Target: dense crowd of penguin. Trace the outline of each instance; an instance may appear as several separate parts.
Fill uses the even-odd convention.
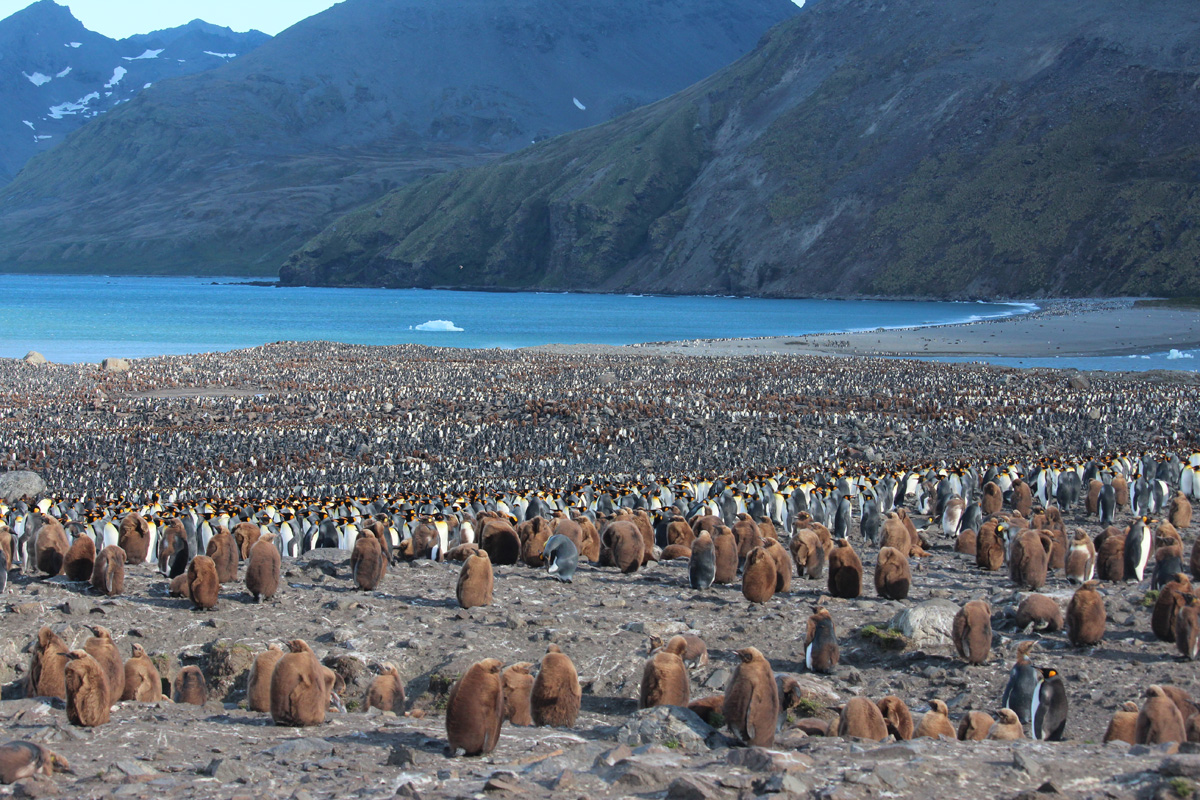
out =
[[[399,559],[460,562],[456,598],[463,609],[493,603],[494,565],[527,564],[569,584],[582,561],[630,574],[657,560],[686,559],[688,586],[698,591],[737,584],[750,603],[764,603],[796,579],[823,584],[833,598],[864,595],[864,560],[873,565],[876,596],[903,601],[913,585],[912,561],[928,556],[930,530],[983,571],[1006,570],[1013,585],[1032,591],[1017,611],[1020,628],[1064,636],[1075,647],[1103,647],[1105,581],[1144,581],[1159,592],[1152,614],[1153,632],[1189,660],[1200,657],[1199,553],[1185,561],[1183,537],[1200,491],[1200,453],[1193,452],[1196,393],[1171,381],[1097,381],[1083,390],[1052,374],[867,359],[778,358],[706,359],[539,355],[281,343],[236,354],[145,359],[125,375],[0,360],[2,469],[39,469],[59,491],[0,505],[0,576],[65,576],[104,596],[122,595],[126,570],[156,570],[183,608],[211,609],[221,601],[222,585],[241,581],[255,601],[271,602],[286,563],[320,547],[348,553],[353,586],[370,592]],[[865,738],[1063,739],[1070,721],[1068,692],[1055,667],[1037,663],[1030,641],[1022,643],[994,715],[974,709],[954,723],[941,699],[917,720],[898,696],[849,699],[831,724],[802,719],[805,733]],[[450,689],[445,719],[448,749],[470,756],[493,750],[506,723],[570,727],[579,711],[580,685],[571,657],[552,645],[538,665],[488,657],[472,665]],[[772,670],[769,653],[745,646],[725,692],[692,699],[688,671],[708,661],[704,640],[692,634],[652,643],[639,688],[639,706],[684,705],[745,743],[770,745],[796,696],[795,684]],[[62,698],[72,724],[103,726],[115,701],[163,701],[162,680],[141,644],[125,659],[99,625],[82,648],[72,651],[47,627],[38,632],[27,677],[27,695]],[[341,680],[298,638],[256,656],[247,687],[248,706],[283,725],[314,726],[343,709]],[[1199,740],[1200,724],[1192,699],[1177,686],[1153,685],[1141,704],[1116,713],[1107,737],[1134,742]],[[974,599],[954,618],[953,650],[969,666],[988,660],[994,609]],[[828,608],[815,608],[804,632],[804,665],[818,675],[835,672],[839,659],[837,621]],[[0,781],[67,768],[64,759],[38,744],[15,742],[0,748]],[[383,665],[362,704],[404,714],[404,684],[395,665]],[[205,676],[193,665],[176,675],[170,700],[203,704],[207,699]],[[1054,600],[1035,593],[1056,570],[1078,587],[1064,615]],[[1062,514],[1082,507],[1096,530],[1066,529]],[[1026,453],[1021,457],[984,459],[979,452]],[[746,464],[808,465],[748,470]],[[935,527],[918,531],[917,515]]]
[[[526,564],[569,584],[580,561],[631,573],[656,560],[686,559],[688,585],[697,591],[739,582],[745,599],[760,604],[799,579],[823,581],[831,597],[856,598],[864,593],[862,555],[874,551],[876,595],[904,600],[913,582],[910,560],[925,557],[931,530],[986,572],[1006,568],[1013,585],[1036,592],[1057,569],[1077,588],[1064,615],[1050,598],[1029,594],[1017,612],[1019,626],[1044,633],[1063,631],[1074,647],[1103,646],[1105,605],[1097,586],[1106,581],[1144,581],[1158,590],[1150,627],[1189,661],[1200,657],[1200,603],[1190,580],[1200,574],[1200,549],[1195,546],[1185,567],[1182,535],[1191,526],[1191,502],[1200,492],[1200,453],[1157,452],[1072,461],[1043,459],[1033,463],[929,465],[897,471],[829,465],[800,472],[749,475],[739,480],[646,480],[630,484],[585,482],[555,491],[254,500],[153,492],[116,498],[46,496],[0,505],[0,571],[70,577],[102,595],[121,594],[125,569],[157,570],[173,594],[200,611],[217,606],[223,585],[241,580],[254,600],[268,602],[279,590],[281,565],[316,547],[336,547],[349,553],[353,585],[371,592],[393,562],[418,559],[462,562],[455,596],[463,609],[492,603],[493,565]],[[1069,721],[1069,692],[1055,667],[1034,664],[1034,639],[1022,642],[994,717],[976,709],[954,723],[941,699],[916,721],[900,697],[851,698],[831,724],[804,720],[805,733],[870,739],[920,737],[1062,740]],[[505,723],[571,727],[581,707],[579,678],[569,656],[552,644],[538,668],[488,657],[471,666],[450,690],[445,719],[448,750],[468,756],[492,751]],[[683,705],[747,744],[771,746],[789,708],[789,678],[773,672],[768,656],[751,646],[737,650],[737,666],[723,694],[691,698],[689,669],[708,661],[704,640],[691,634],[653,642],[640,683],[639,706]],[[140,643],[124,660],[107,629],[96,625],[83,648],[72,650],[47,626],[38,631],[27,676],[27,696],[62,698],[71,724],[103,726],[117,701],[162,701],[162,679]],[[257,655],[246,690],[250,709],[267,713],[279,725],[319,726],[331,711],[344,711],[338,677],[299,639]],[[1200,716],[1192,698],[1177,686],[1153,685],[1140,708],[1121,708],[1106,736],[1139,743],[1200,740]],[[984,663],[992,649],[992,607],[981,599],[964,604],[953,622],[954,652],[968,665]],[[836,621],[827,608],[817,608],[807,622],[803,664],[813,673],[834,673],[839,657]],[[22,775],[63,765],[61,757],[19,741],[0,750],[0,775]],[[404,685],[394,665],[385,665],[364,698],[364,705],[400,713],[405,711]],[[172,690],[173,701],[202,704],[208,699],[204,675],[194,665],[179,672]],[[1082,507],[1100,530],[1065,529],[1063,513]],[[918,532],[915,515],[929,517],[931,528]]]

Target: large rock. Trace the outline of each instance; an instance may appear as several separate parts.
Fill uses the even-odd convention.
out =
[[[26,496],[32,497],[45,492],[47,487],[45,482],[39,474],[29,471],[14,471],[0,474],[0,496],[8,502],[12,502]]]
[[[48,362],[44,355],[36,351],[31,351],[25,355],[23,359],[26,363],[33,364],[46,364]]]
[[[130,370],[130,364],[128,360],[121,358],[114,358],[110,357],[104,359],[101,363],[101,367],[104,371],[113,372],[126,372]]]
[[[639,711],[619,731],[617,740],[632,747],[653,743],[668,744],[673,748],[677,747],[686,751],[708,750],[710,740],[718,733],[694,712],[686,708],[674,706],[657,706]]]
[[[890,628],[898,630],[917,647],[923,647],[952,644],[952,621],[960,607],[948,599],[933,599],[901,611],[895,615],[889,623]]]

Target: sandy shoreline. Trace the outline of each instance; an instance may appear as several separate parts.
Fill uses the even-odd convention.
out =
[[[630,352],[706,356],[767,355],[841,355],[846,356],[1000,358],[1076,357],[1115,357],[1200,348],[1200,311],[1162,308],[1134,308],[1132,300],[1048,301],[1036,312],[1002,319],[933,326],[791,336],[661,342],[623,346],[551,344],[530,350],[559,353],[584,352]]]

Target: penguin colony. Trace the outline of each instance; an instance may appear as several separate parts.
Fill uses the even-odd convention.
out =
[[[279,572],[311,549],[337,547],[348,557],[363,550],[348,586],[374,592],[390,564],[413,559],[457,562],[462,607],[491,604],[503,581],[489,571],[483,592],[465,566],[473,559],[545,570],[549,580],[569,580],[576,567],[635,573],[670,555],[690,562],[681,585],[714,593],[736,583],[749,603],[764,603],[776,593],[803,592],[808,599],[869,596],[871,582],[863,572],[885,563],[886,578],[875,577],[875,596],[900,600],[921,583],[921,561],[933,549],[958,549],[959,539],[993,537],[999,544],[999,564],[980,564],[980,576],[1024,588],[1077,584],[1076,596],[1055,626],[1053,610],[1031,601],[1024,629],[1080,647],[1103,647],[1105,587],[1114,581],[1097,567],[1108,544],[1108,571],[1123,580],[1152,580],[1159,562],[1180,567],[1162,583],[1153,615],[1155,632],[1171,630],[1182,658],[1195,658],[1195,603],[1182,554],[1163,523],[1187,533],[1200,458],[1183,448],[1150,452],[973,463],[963,460],[906,467],[826,460],[819,467],[673,480],[586,479],[558,489],[519,490],[499,478],[500,489],[320,496],[320,483],[286,495],[200,493],[183,489],[89,495],[27,498],[4,507],[15,574],[68,575],[69,565],[94,560],[87,580],[96,594],[115,595],[107,578],[94,579],[99,554],[115,547],[126,570],[162,571],[165,580],[185,576],[179,608],[202,613],[226,600],[243,564],[247,596],[268,604],[282,585]],[[1052,658],[1031,651],[980,654],[980,625],[999,612],[983,603],[965,613],[963,640],[953,643],[964,663],[1015,657],[1010,684],[988,710],[955,715],[939,697],[916,720],[899,697],[848,700],[825,732],[874,739],[920,735],[972,738],[1070,738],[1070,699]],[[491,752],[506,722],[571,726],[578,711],[579,677],[566,654],[555,649],[536,668],[487,657],[473,664],[450,688],[445,727],[447,747],[465,756]],[[687,639],[675,637],[647,656],[640,691],[646,707],[663,702],[718,710],[729,735],[748,744],[773,744],[788,701],[771,661],[789,659],[748,646],[729,652],[731,675],[722,697],[691,698]],[[29,666],[30,695],[43,695],[60,675],[67,716],[74,724],[100,726],[128,687],[115,694],[111,636],[94,630],[96,644],[71,651],[48,630],[38,635]],[[319,725],[340,707],[335,677],[301,640],[255,658],[248,703],[283,725]],[[819,610],[803,645],[812,671],[837,673],[837,638],[848,639],[827,609]],[[1168,687],[1155,685],[1142,698],[1133,738],[1158,741],[1190,728],[1163,709]],[[404,713],[404,684],[394,666],[383,667],[364,705]],[[204,677],[191,668],[176,676],[176,702],[205,702]],[[1098,482],[1094,531],[1064,529],[1059,507],[1077,516]],[[144,648],[119,669],[124,685],[132,662],[146,660]],[[931,521],[922,531],[913,526],[914,515]],[[1112,509],[1103,507],[1106,488],[1113,497]],[[1001,501],[984,514],[983,500]]]

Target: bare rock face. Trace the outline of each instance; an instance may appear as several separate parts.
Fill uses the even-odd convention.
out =
[[[708,740],[717,732],[694,712],[685,708],[673,706],[658,706],[638,711],[620,731],[618,741],[633,747],[647,744],[669,742],[687,751],[708,749]]]
[[[890,628],[898,630],[917,647],[951,645],[953,620],[959,609],[957,605],[951,601],[939,598],[927,601],[911,608],[905,609],[894,616],[889,624]]]
[[[121,358],[105,358],[101,363],[101,367],[104,371],[111,372],[128,372],[130,368],[129,360]]]
[[[0,474],[0,496],[8,502],[13,502],[25,496],[33,497],[46,491],[47,486],[43,478],[36,473],[29,471],[14,471]]]

